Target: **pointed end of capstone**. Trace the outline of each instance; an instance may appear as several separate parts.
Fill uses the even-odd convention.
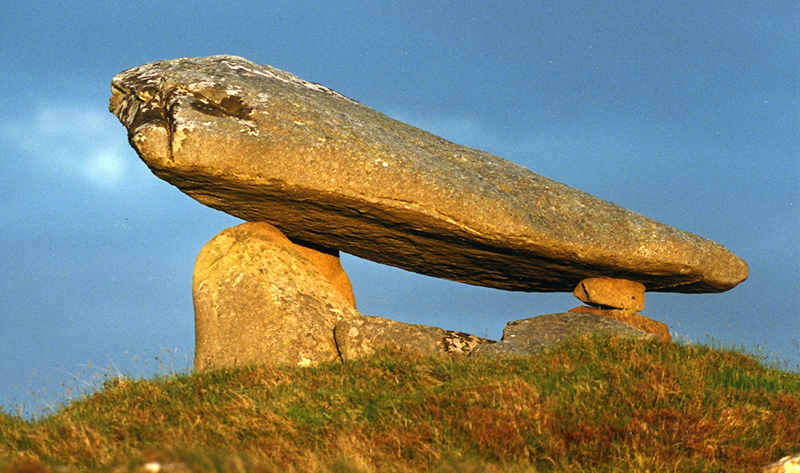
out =
[[[680,291],[678,292],[718,293],[727,291],[732,289],[747,279],[749,275],[749,266],[744,260],[723,247],[725,254],[720,256],[713,267],[709,268],[703,280],[694,285],[689,286],[697,289],[690,291]]]

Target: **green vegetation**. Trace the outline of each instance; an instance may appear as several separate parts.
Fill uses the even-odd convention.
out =
[[[43,418],[29,421],[0,413],[0,470],[18,473],[54,470],[59,465],[70,465],[72,471],[144,472],[146,462],[183,463],[196,472],[259,472],[310,471],[351,472],[418,471],[456,472],[633,471],[667,472],[680,471],[756,471],[783,456],[800,452],[800,375],[769,366],[739,351],[671,343],[639,342],[614,338],[593,337],[574,340],[538,357],[489,360],[465,358],[424,358],[400,351],[385,351],[358,362],[330,363],[312,368],[282,367],[255,367],[165,376],[152,380],[110,379],[99,389]]]

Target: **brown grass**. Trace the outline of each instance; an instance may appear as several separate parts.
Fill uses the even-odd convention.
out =
[[[800,375],[772,368],[741,352],[669,343],[638,342],[613,338],[582,338],[537,357],[487,360],[465,358],[426,358],[399,351],[386,351],[359,362],[325,364],[314,368],[260,366],[163,377],[153,380],[108,380],[102,388],[42,419],[31,422],[0,414],[0,463],[11,472],[47,471],[59,465],[104,471],[140,471],[146,461],[186,465],[193,471],[323,471],[352,472],[414,471],[755,471],[782,456],[800,452]]]

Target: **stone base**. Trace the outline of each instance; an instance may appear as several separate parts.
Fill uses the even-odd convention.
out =
[[[400,347],[424,355],[468,355],[480,345],[496,342],[460,332],[451,331],[429,326],[403,323],[379,317],[367,316],[356,318],[342,319],[336,326],[334,336],[343,362],[368,356],[383,347],[390,346]]]
[[[538,354],[557,344],[579,336],[597,334],[595,333],[647,340],[658,338],[626,323],[595,314],[583,312],[550,314],[517,321],[509,322],[504,330],[502,339],[499,343],[493,344],[481,345],[474,351],[473,356],[489,357],[504,356],[520,356]]]
[[[673,340],[666,324],[650,319],[641,315],[634,311],[628,310],[604,309],[586,306],[581,306],[569,310],[568,312],[573,313],[579,312],[596,314],[624,322],[645,332],[658,335],[661,340],[669,342]]]

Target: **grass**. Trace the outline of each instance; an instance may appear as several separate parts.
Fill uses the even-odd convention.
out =
[[[0,472],[84,471],[143,472],[146,462],[173,463],[174,471],[215,472],[263,472],[308,471],[352,473],[395,471],[473,472],[620,471],[679,472],[756,471],[781,457],[800,452],[800,375],[772,367],[741,351],[674,343],[640,342],[614,338],[580,338],[534,358],[487,359],[419,357],[403,351],[384,351],[358,362],[324,364],[310,368],[257,366],[137,380],[116,377],[106,381],[101,389],[69,403],[42,419],[26,420],[0,412]]]

